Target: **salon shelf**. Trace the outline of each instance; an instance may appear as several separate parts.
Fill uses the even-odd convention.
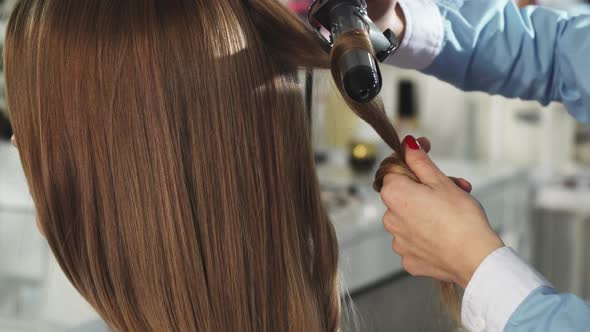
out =
[[[534,204],[535,208],[532,224],[534,240],[534,263],[536,268],[558,289],[563,292],[569,292],[590,300],[590,265],[587,260],[590,255],[590,246],[587,241],[590,236],[590,174],[590,168],[579,165],[571,165],[573,168],[563,174],[538,174],[536,195]]]

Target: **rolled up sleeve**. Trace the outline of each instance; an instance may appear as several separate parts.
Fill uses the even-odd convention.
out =
[[[419,70],[423,70],[432,64],[434,60],[440,53],[442,49],[444,29],[443,28],[443,21],[438,7],[434,1],[430,0],[397,0],[404,14],[406,23],[405,33],[403,41],[395,55],[388,58],[387,63],[398,67]],[[390,14],[385,16],[384,21],[396,19],[393,9]],[[379,22],[383,25],[393,25],[393,23],[383,22]]]
[[[535,290],[541,287],[550,286],[549,282],[527,263],[522,259],[510,247],[503,247],[490,254],[479,266],[465,290],[463,299],[461,316],[463,324],[471,331],[479,332],[483,331],[494,332],[499,332],[503,331],[512,314],[516,311],[520,304]]]

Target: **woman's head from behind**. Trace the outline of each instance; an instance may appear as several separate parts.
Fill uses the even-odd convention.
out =
[[[195,331],[199,330],[280,331],[336,330],[339,312],[336,282],[337,248],[334,232],[320,202],[309,136],[309,123],[295,79],[296,66],[327,66],[327,56],[299,21],[273,0],[246,1],[232,0],[21,0],[16,6],[8,26],[5,50],[7,94],[19,150],[43,232],[67,277],[113,329],[120,331]],[[283,42],[277,40],[281,33],[287,33]],[[307,52],[291,52],[303,46]]]
[[[365,31],[350,31],[337,40],[330,55],[326,54],[315,34],[276,0],[19,0],[8,24],[4,55],[8,103],[22,162],[37,210],[40,227],[69,280],[116,331],[337,331],[340,309],[336,275],[338,252],[334,231],[322,206],[310,142],[309,119],[296,78],[297,68],[330,67],[341,92],[343,88],[336,69],[339,59],[354,48],[372,50]],[[416,178],[404,164],[401,144],[379,101],[361,105],[344,96],[351,108],[374,128],[395,153],[384,161],[377,173],[375,186],[378,191],[388,171]],[[443,301],[457,304],[454,291],[445,283]]]

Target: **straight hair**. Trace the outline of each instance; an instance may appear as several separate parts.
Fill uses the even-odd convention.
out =
[[[366,35],[358,32],[340,41],[328,55],[316,37],[304,23],[276,0],[19,0],[8,22],[4,53],[7,98],[21,159],[38,215],[40,227],[67,278],[114,331],[338,331],[341,313],[337,271],[338,247],[334,229],[321,202],[310,136],[310,121],[296,75],[301,68],[327,68],[354,47],[370,49]],[[403,162],[403,147],[380,102],[358,104],[343,96],[356,113],[374,127],[394,152],[377,175],[392,171],[413,176]],[[335,83],[342,88],[336,72]]]

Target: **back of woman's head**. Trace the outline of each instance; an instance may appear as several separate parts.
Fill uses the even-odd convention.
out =
[[[261,37],[256,21],[268,25],[268,13],[295,20],[298,30],[304,27],[274,1],[258,1],[258,9],[240,0],[24,0],[17,3],[8,28],[6,43],[6,67],[8,97],[21,157],[38,213],[41,228],[67,277],[114,330],[122,331],[289,331],[334,330],[338,320],[338,299],[336,287],[337,247],[334,232],[320,201],[309,136],[310,130],[290,59],[279,58]]]
[[[304,24],[275,0],[19,0],[10,19],[5,44],[5,62],[8,102],[22,161],[38,214],[39,224],[66,276],[115,331],[337,331],[340,313],[337,280],[338,251],[334,231],[321,204],[310,139],[309,120],[296,79],[297,67],[329,67],[330,58]],[[398,155],[380,170],[380,176],[404,157],[398,138],[379,103],[359,105],[347,100],[359,115],[372,124]],[[333,61],[348,50],[335,46]]]

